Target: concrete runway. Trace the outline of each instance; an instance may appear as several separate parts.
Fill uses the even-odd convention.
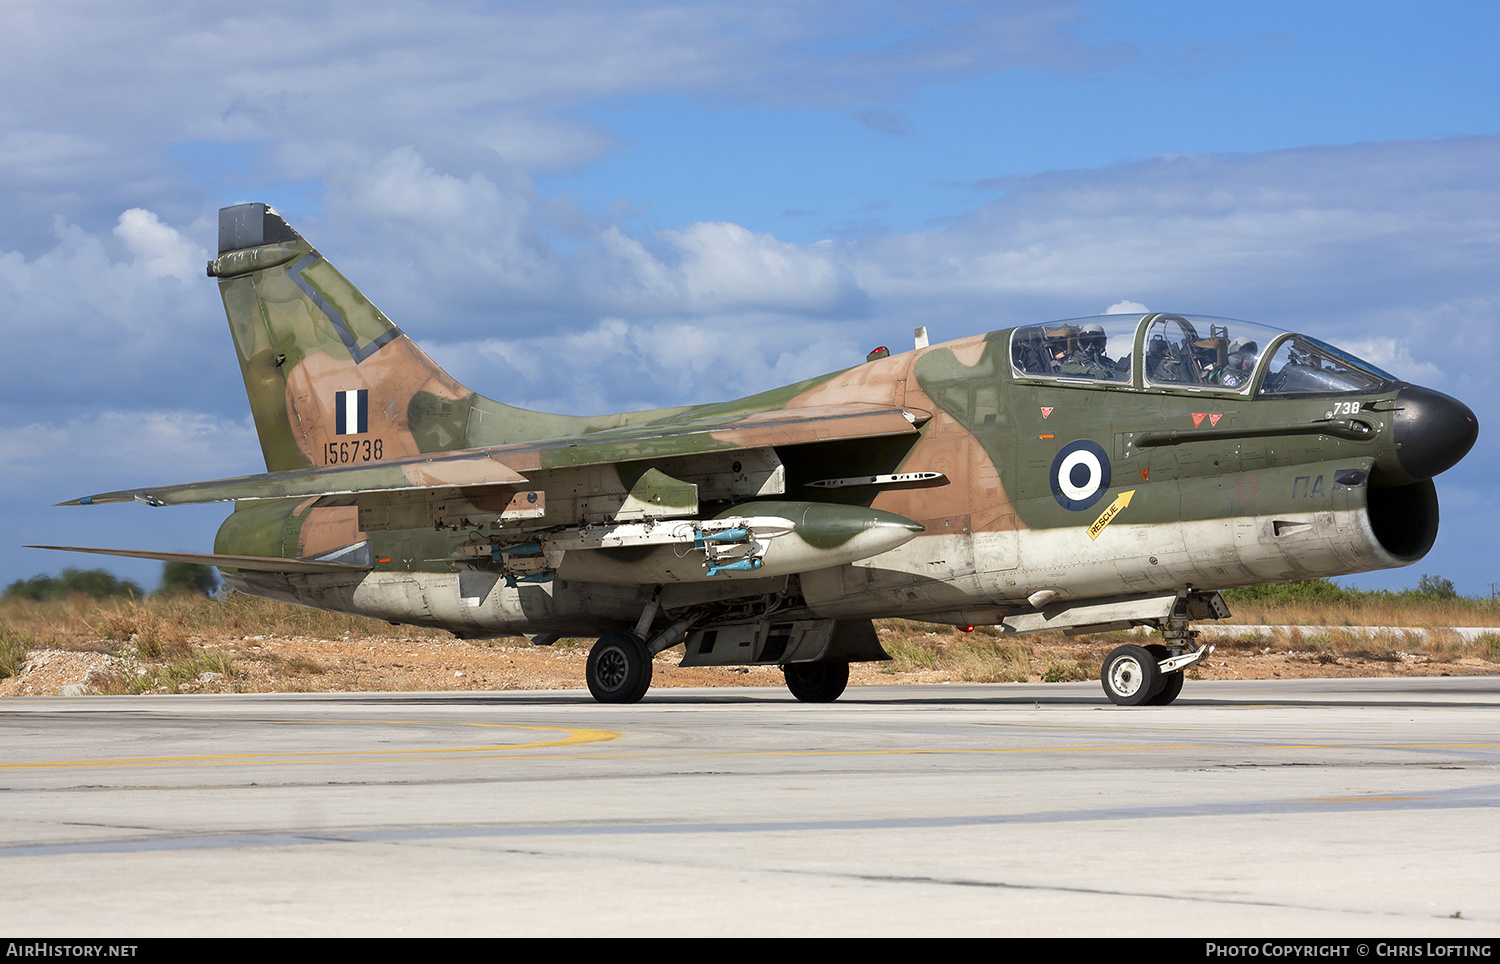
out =
[[[1097,684],[854,687],[835,705],[798,705],[783,689],[655,689],[635,707],[594,705],[585,692],[48,698],[0,703],[2,930],[27,937],[189,935],[829,935],[1427,936],[1471,940],[1500,934],[1500,678],[1191,682],[1173,707],[1123,709],[1107,703]]]

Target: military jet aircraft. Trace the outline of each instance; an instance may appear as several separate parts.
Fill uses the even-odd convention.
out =
[[[1317,338],[1241,321],[1173,314],[1108,315],[996,331],[895,354],[881,348],[852,368],[734,401],[592,418],[528,412],[474,393],[446,374],[268,205],[243,203],[220,211],[219,254],[206,269],[218,281],[268,471],[264,475],[107,492],[62,504],[233,502],[211,554],[88,549],[83,550],[216,565],[235,590],[319,608],[447,629],[464,638],[524,633],[541,645],[563,636],[598,637],[587,662],[587,684],[598,701],[637,702],[649,688],[654,653],[684,645],[683,665],[778,664],[797,699],[830,702],[845,689],[850,661],[884,659],[871,619],[903,617],[1018,633],[1155,627],[1158,643],[1118,646],[1102,664],[1102,686],[1115,704],[1170,704],[1181,692],[1184,670],[1205,656],[1190,623],[1229,615],[1217,589],[1410,565],[1430,550],[1439,526],[1433,477],[1461,460],[1478,436],[1475,415],[1458,400],[1406,382]]]

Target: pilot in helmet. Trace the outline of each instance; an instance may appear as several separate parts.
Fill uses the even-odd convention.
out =
[[[1078,347],[1063,363],[1059,370],[1059,374],[1104,379],[1113,377],[1114,364],[1104,353],[1108,337],[1099,323],[1088,323],[1080,329],[1078,337]]]
[[[1258,346],[1255,341],[1246,339],[1235,339],[1228,347],[1226,365],[1213,372],[1213,380],[1227,388],[1237,389],[1243,387],[1250,378],[1258,358]]]
[[[1230,366],[1248,372],[1253,368],[1258,355],[1258,346],[1255,341],[1246,339],[1236,339],[1231,342],[1228,350],[1229,362]]]

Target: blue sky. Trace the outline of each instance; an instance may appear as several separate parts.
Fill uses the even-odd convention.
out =
[[[1500,315],[1500,59],[1493,55],[1500,9],[1485,3],[683,3],[271,3],[228,15],[185,2],[4,4],[0,14],[0,199],[0,317],[13,365],[0,390],[0,459],[8,474],[0,582],[96,561],[16,548],[26,541],[206,550],[224,510],[60,509],[54,501],[121,485],[245,474],[262,469],[214,284],[202,275],[222,204],[270,201],[435,357],[475,390],[533,408],[584,413],[737,397],[856,362],[873,344],[905,345],[917,323],[941,340],[1018,323],[1095,313],[1120,300],[1304,329],[1469,403],[1488,427],[1499,413],[1491,389]],[[1488,543],[1500,520],[1485,437],[1467,460],[1438,481],[1445,526],[1433,553],[1415,568],[1354,578],[1362,586],[1412,586],[1421,572],[1443,573],[1472,595],[1500,580]],[[151,585],[156,566],[120,562],[116,570]]]

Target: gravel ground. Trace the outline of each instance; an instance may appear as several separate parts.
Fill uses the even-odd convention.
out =
[[[18,676],[0,680],[0,696],[80,695],[99,692],[180,692],[184,693],[481,690],[583,688],[588,645],[585,640],[538,648],[518,639],[476,643],[441,637],[353,637],[322,639],[295,636],[192,637],[189,642],[203,652],[228,654],[230,672],[178,660],[173,675],[164,671],[172,662],[149,663],[84,647],[129,651],[129,645],[81,644],[79,649],[31,651]],[[1273,652],[1237,649],[1215,653],[1196,669],[1194,679],[1246,679],[1423,675],[1488,675],[1500,672],[1500,665],[1475,655],[1428,655],[1393,652]],[[1112,642],[1071,641],[1045,636],[1015,641],[1031,647],[1029,679],[1037,682],[1049,669],[1062,678],[1091,678]],[[653,686],[785,685],[777,667],[681,668],[678,650],[658,655],[653,671]],[[892,663],[865,663],[852,666],[851,686],[975,680],[974,675],[937,670],[894,672]]]

